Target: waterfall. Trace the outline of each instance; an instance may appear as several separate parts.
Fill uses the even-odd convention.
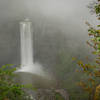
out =
[[[33,45],[33,37],[32,22],[28,19],[24,19],[24,21],[20,22],[20,42],[21,46],[20,44],[20,49],[21,53],[20,51],[21,55],[20,53],[21,57],[21,67],[15,72],[29,72],[30,73],[39,75],[44,76],[44,73],[42,67],[39,63],[35,62],[34,63],[33,54],[33,50],[34,52]]]
[[[37,85],[41,86],[42,83],[43,86],[47,86],[49,83],[52,84],[53,80],[51,82],[51,79],[53,79],[49,73],[48,75],[48,73],[45,68],[44,70],[40,63],[36,62],[35,63],[34,56],[34,50],[33,41],[33,37],[32,22],[28,19],[24,19],[24,20],[20,22],[20,52],[21,64],[20,68],[16,69],[18,70],[14,72],[17,72],[19,76],[18,80],[19,80],[20,83],[20,80],[22,84],[33,84],[33,83]],[[45,84],[46,82],[47,84],[47,85]]]
[[[32,66],[34,62],[33,61],[33,43],[32,38],[33,40],[32,36],[33,38],[32,33],[32,24],[29,19],[26,19],[22,22],[20,22],[20,33],[21,47],[20,45],[21,51],[21,66],[23,67],[27,66],[25,67],[29,66]]]

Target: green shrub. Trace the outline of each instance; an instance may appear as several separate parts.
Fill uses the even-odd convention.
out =
[[[31,100],[29,96],[27,96],[27,95],[24,91],[24,85],[23,85],[16,83],[15,84],[14,78],[16,75],[15,70],[16,72],[16,68],[12,66],[14,65],[10,64],[6,64],[8,65],[3,65],[0,69],[0,100]]]

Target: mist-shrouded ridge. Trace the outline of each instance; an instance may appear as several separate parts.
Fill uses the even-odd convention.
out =
[[[33,74],[42,75],[43,77],[44,73],[42,67],[39,63],[35,63],[34,61],[33,54],[34,49],[33,48],[33,40],[32,36],[33,38],[32,26],[32,22],[28,19],[24,19],[24,21],[20,22],[20,34],[21,48],[20,46],[21,50],[21,68],[16,71],[19,72],[28,72]]]

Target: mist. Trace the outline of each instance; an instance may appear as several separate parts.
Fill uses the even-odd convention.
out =
[[[23,20],[24,18],[28,18],[32,21],[33,25],[33,39],[34,59],[35,61],[40,63],[43,67],[44,71],[46,71],[53,75],[58,82],[62,80],[62,83],[58,85],[60,86],[64,83],[63,87],[67,87],[68,89],[72,86],[65,86],[65,84],[68,84],[73,85],[71,84],[79,79],[75,79],[75,77],[79,77],[77,73],[75,73],[75,68],[76,70],[77,65],[71,61],[74,56],[80,58],[78,59],[83,59],[87,56],[92,57],[90,50],[91,49],[87,46],[86,42],[89,38],[88,37],[88,33],[87,29],[88,29],[87,25],[85,24],[86,20],[92,24],[98,23],[96,22],[95,21],[96,17],[90,13],[89,8],[88,10],[87,5],[93,0],[41,0],[0,0],[0,65],[9,64],[19,65],[20,63],[20,37],[19,22]],[[66,59],[63,64],[62,59]]]

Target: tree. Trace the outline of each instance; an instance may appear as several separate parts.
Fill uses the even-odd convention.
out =
[[[81,72],[87,76],[85,77],[80,81],[78,85],[82,87],[84,91],[88,92],[89,96],[89,100],[100,100],[100,25],[97,25],[96,28],[92,27],[87,21],[86,23],[89,27],[88,31],[90,39],[91,40],[87,41],[87,44],[95,50],[91,53],[97,56],[96,57],[94,60],[95,61],[91,63],[93,64],[86,64],[81,61],[78,61],[78,65],[80,66],[80,70],[76,70],[79,72]],[[90,7],[92,10],[97,16],[98,20],[100,20],[100,0],[98,0],[98,1],[94,3],[92,7]]]

